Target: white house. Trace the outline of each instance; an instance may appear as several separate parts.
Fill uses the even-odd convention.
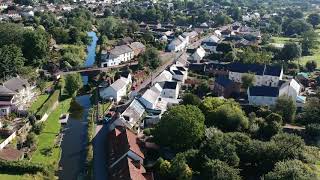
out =
[[[191,61],[199,63],[205,56],[206,54],[206,52],[202,46],[201,46],[197,48],[195,52],[191,55]]]
[[[169,68],[173,76],[172,75],[172,79],[180,82],[184,83],[188,76],[188,72],[186,67],[180,66],[178,66],[174,64]]]
[[[101,67],[107,67],[119,65],[120,63],[132,60],[134,57],[134,51],[127,45],[120,45],[122,46],[117,46],[111,50],[110,51],[106,51],[104,49],[101,53]]]
[[[165,82],[164,83],[162,89],[163,89],[161,93],[161,97],[173,99],[177,99],[179,94],[179,88],[180,90],[179,84],[175,81],[167,81]]]
[[[28,103],[30,103],[33,99],[35,95],[36,94],[32,91],[35,87],[30,85],[27,80],[23,79],[19,77],[14,77],[5,82],[1,85],[0,86],[0,114],[1,116],[10,114],[11,111],[16,110],[25,110]]]
[[[173,77],[173,75],[171,74],[172,73],[166,70],[162,71],[153,81],[153,83],[155,83],[167,81],[171,81]]]
[[[153,87],[147,90],[139,99],[140,102],[144,105],[146,109],[157,109],[157,105],[160,99],[161,92],[162,90],[162,88],[157,82]]]
[[[178,37],[171,41],[167,48],[168,48],[169,51],[176,52],[180,51],[184,49],[188,46],[189,42],[189,36],[184,37],[180,35]]]
[[[116,101],[114,102],[118,102],[122,99],[121,98],[127,95],[127,91],[129,84],[129,80],[126,78],[121,77],[121,78],[117,80],[108,87],[100,90],[100,97],[104,98],[102,99],[108,99]]]
[[[299,95],[301,88],[301,86],[293,79],[292,79],[288,81],[280,81],[279,85],[277,87],[271,86],[255,86],[248,88],[248,98],[249,104],[256,105],[274,105],[279,97],[285,95],[283,96],[288,96],[298,103],[301,104],[305,103],[305,100],[301,101],[302,98]]]
[[[201,42],[201,45],[203,49],[210,52],[214,52],[217,53],[216,49],[221,40],[220,38],[215,35],[211,35],[211,36],[205,39]],[[220,34],[221,36],[221,33]]]
[[[252,64],[232,63],[233,64],[229,64],[229,79],[233,81],[238,83],[242,83],[242,76],[249,73],[254,75],[255,77],[254,86],[268,86],[277,87],[279,83],[280,80],[282,80],[283,74],[283,68],[281,67],[265,65]]]

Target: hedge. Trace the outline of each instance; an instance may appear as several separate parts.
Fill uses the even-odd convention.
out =
[[[94,135],[94,124],[96,115],[96,111],[95,110],[96,106],[90,107],[87,119],[88,121],[88,126],[87,135],[88,145],[86,149],[86,155],[87,173],[87,177],[88,179],[92,179],[92,175],[93,155],[93,147],[92,142]]]
[[[18,161],[8,161],[0,160],[0,172],[6,174],[36,174],[39,172],[40,172],[47,175],[49,172],[47,167],[42,164],[29,162],[24,160]]]
[[[50,96],[47,101],[43,104],[41,108],[37,113],[36,115],[37,119],[41,119],[42,116],[50,110],[59,99],[60,94],[60,90],[55,90]]]

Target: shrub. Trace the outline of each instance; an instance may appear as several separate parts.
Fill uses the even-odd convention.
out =
[[[42,123],[37,123],[39,124],[34,124],[33,128],[32,126],[32,130],[35,134],[39,135],[42,131],[44,128],[44,124]]]
[[[43,104],[41,108],[37,113],[36,115],[37,119],[39,119],[46,113],[50,110],[59,99],[60,94],[60,90],[55,90],[45,103]]]

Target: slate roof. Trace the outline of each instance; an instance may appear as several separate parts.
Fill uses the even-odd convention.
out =
[[[177,82],[175,81],[166,81],[163,86],[163,89],[176,89],[177,85]]]
[[[135,99],[136,100],[133,100],[126,110],[121,114],[125,117],[133,118],[132,119],[132,121],[129,121],[127,122],[133,126],[141,117],[145,111],[144,107],[143,106],[139,101]]]
[[[256,96],[273,97],[278,97],[279,93],[279,89],[278,87],[264,86],[253,86],[249,88],[249,92],[250,96]]]
[[[141,98],[142,98],[149,102],[153,104],[155,104],[158,99],[160,96],[160,91],[157,91],[152,89],[148,89],[142,96]]]
[[[0,87],[0,95],[14,95],[15,93],[15,92],[9,89],[2,85]]]
[[[265,67],[264,65],[252,64],[246,64],[235,62],[237,63],[230,63],[228,66],[230,71],[234,72],[243,73],[254,73],[256,75],[263,75],[264,71],[264,67]]]
[[[3,83],[3,84],[6,88],[11,90],[12,91],[16,92],[21,90],[25,88],[27,86],[29,86],[29,83],[25,80],[19,77],[14,77]]]
[[[233,82],[231,80],[224,76],[220,76],[215,80],[215,84],[216,83],[224,87],[226,87],[233,84]]]
[[[282,68],[278,66],[274,66],[266,65],[265,72],[264,70],[264,75],[279,76],[281,75],[281,72]]]
[[[183,75],[183,73],[179,70],[173,70],[173,73],[177,75]]]
[[[120,56],[122,54],[128,53],[134,51],[127,45],[122,45],[120,46],[116,46],[109,52],[111,56]]]

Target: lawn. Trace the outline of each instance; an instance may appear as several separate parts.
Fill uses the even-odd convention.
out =
[[[285,43],[293,41],[293,42],[297,42],[298,40],[298,38],[283,37],[277,36],[273,36],[271,39],[272,42],[276,44],[285,44]]]
[[[30,112],[36,113],[47,99],[48,99],[49,95],[50,94],[42,94],[44,95],[40,95],[36,98],[38,99],[32,103],[29,109],[29,113]]]
[[[49,116],[46,122],[45,123],[45,127],[41,134],[38,137],[38,143],[37,150],[33,153],[31,161],[33,162],[42,163],[48,165],[57,165],[59,161],[61,149],[58,147],[53,148],[51,155],[50,153],[46,155],[45,155],[44,151],[54,146],[56,138],[60,131],[61,126],[58,120],[61,114],[65,113],[69,110],[71,99],[67,99],[63,101],[59,103],[59,105]]]
[[[317,62],[317,68],[320,68],[320,44],[319,45],[318,43],[318,47],[317,49],[313,49],[312,51],[312,55],[308,56],[304,56],[299,59],[300,62],[298,62],[302,65],[305,65],[308,61],[313,60]],[[315,32],[318,32],[316,33],[320,34],[320,29],[316,29]],[[319,44],[320,42],[320,38],[319,40],[318,38]]]
[[[103,115],[104,111],[106,111],[108,109],[111,104],[112,103],[107,102],[109,103],[100,103],[99,106],[99,116],[103,116],[104,114]]]

